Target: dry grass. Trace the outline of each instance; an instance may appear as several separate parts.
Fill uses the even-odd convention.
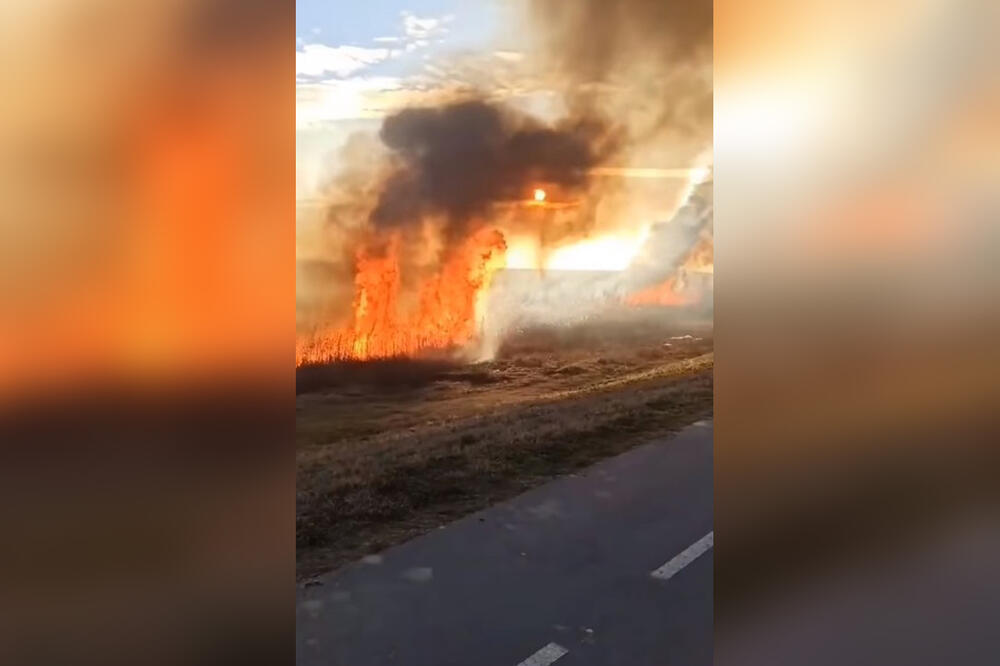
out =
[[[352,365],[313,372],[297,398],[298,447],[297,539],[299,578],[315,575],[403,540],[540,483],[626,449],[651,437],[669,433],[712,412],[712,360],[710,334],[671,340],[678,331],[630,326],[627,331],[580,332],[529,332],[507,346],[496,361],[469,366],[398,361],[381,364]]]

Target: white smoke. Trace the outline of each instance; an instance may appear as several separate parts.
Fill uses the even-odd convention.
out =
[[[495,276],[484,310],[479,347],[475,351],[480,359],[492,358],[508,335],[532,326],[570,326],[601,318],[620,310],[629,295],[649,286],[661,283],[675,275],[692,248],[711,230],[713,215],[713,182],[709,177],[701,182],[694,182],[683,204],[669,220],[654,224],[646,241],[629,267],[624,271],[538,270],[503,270]],[[711,299],[711,277],[701,276],[692,288],[698,289],[703,301]]]

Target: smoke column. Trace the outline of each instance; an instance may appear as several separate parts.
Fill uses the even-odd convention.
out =
[[[503,233],[525,233],[537,239],[540,256],[558,245],[615,231],[618,224],[637,225],[670,218],[684,185],[665,180],[648,217],[625,180],[607,176],[634,166],[654,171],[695,165],[711,148],[712,96],[712,6],[709,2],[666,3],[659,0],[625,0],[621,2],[569,2],[534,0],[526,5],[539,49],[534,62],[545,75],[547,88],[561,94],[566,110],[563,119],[546,123],[482,95],[446,100],[438,105],[404,109],[386,117],[380,129],[378,159],[358,139],[345,149],[342,173],[328,189],[325,234],[339,281],[319,318],[339,354],[361,349],[360,357],[372,357],[371,350],[406,350],[457,343],[470,336],[478,324],[460,319],[483,316],[482,294],[489,291],[492,274],[502,266],[507,243]],[[614,297],[673,269],[708,227],[702,213],[693,213],[696,224],[656,226],[634,269],[592,285],[596,292]],[[527,199],[542,184],[559,193],[554,203],[568,204],[562,212],[548,202],[527,211],[509,205]],[[406,330],[403,342],[385,331]],[[532,297],[543,303],[553,294],[539,293]]]
[[[589,170],[613,152],[615,140],[607,125],[595,119],[567,120],[555,126],[547,126],[529,116],[482,101],[474,100],[450,104],[442,107],[406,109],[386,119],[379,135],[392,154],[393,167],[382,187],[371,217],[372,226],[379,230],[417,224],[429,215],[444,217],[446,241],[451,242],[467,237],[475,220],[491,216],[493,203],[526,198],[537,182],[553,183],[571,194],[586,190]]]
[[[707,0],[676,1],[666,0],[617,0],[613,2],[567,2],[559,0],[533,0],[530,5],[532,24],[538,33],[548,67],[556,73],[571,108],[582,108],[621,120],[628,128],[636,164],[646,166],[641,157],[660,157],[665,163],[647,166],[683,166],[712,143],[712,65],[713,3]]]

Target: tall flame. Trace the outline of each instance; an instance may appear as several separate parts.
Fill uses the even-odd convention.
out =
[[[503,235],[495,229],[482,229],[452,250],[438,273],[422,283],[412,307],[407,308],[402,305],[399,257],[400,236],[393,234],[379,251],[364,247],[358,251],[356,262],[355,293],[350,321],[343,327],[318,331],[297,340],[296,366],[349,359],[364,360],[415,355],[427,350],[443,350],[460,347],[472,341],[478,332],[482,299],[495,272],[504,266],[506,245]]]

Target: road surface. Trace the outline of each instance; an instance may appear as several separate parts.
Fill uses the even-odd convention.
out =
[[[350,566],[297,591],[297,663],[301,665],[350,666],[516,666],[707,665],[712,663],[713,426],[709,420],[692,425],[672,438],[647,444],[570,476],[552,482]]]

